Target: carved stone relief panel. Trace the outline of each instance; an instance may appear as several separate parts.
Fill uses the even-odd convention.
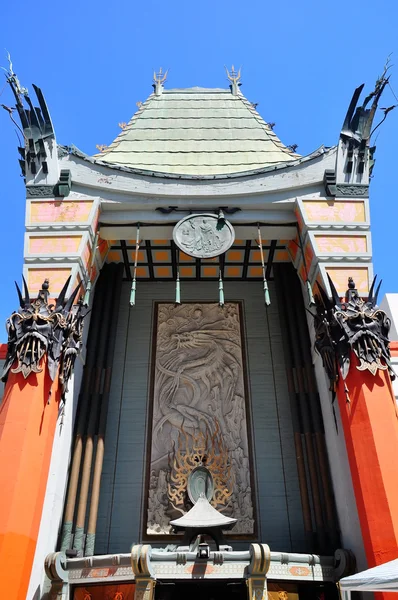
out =
[[[148,536],[168,535],[172,533],[170,521],[184,514],[190,507],[185,485],[190,469],[204,463],[212,474],[215,488],[212,504],[224,514],[236,518],[237,522],[230,535],[254,535],[253,484],[251,470],[251,456],[248,432],[240,308],[239,303],[226,303],[223,308],[214,303],[176,305],[167,303],[157,304],[152,377],[152,415],[150,427],[147,510],[145,531]]]

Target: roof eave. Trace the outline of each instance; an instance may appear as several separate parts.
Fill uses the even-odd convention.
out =
[[[61,147],[67,149],[68,153],[78,157],[88,162],[114,170],[145,176],[160,178],[184,180],[219,180],[240,178],[278,171],[285,170],[309,162],[334,151],[337,146],[327,147],[323,145],[310,154],[290,161],[282,162],[252,170],[211,175],[195,175],[172,173],[168,173],[130,167],[101,160],[88,155],[72,145],[71,147]]]

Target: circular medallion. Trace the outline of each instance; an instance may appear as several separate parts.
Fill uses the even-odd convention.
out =
[[[230,222],[224,219],[220,219],[216,214],[197,214],[190,215],[178,222],[173,231],[173,239],[177,246],[187,255],[197,258],[211,258],[224,253],[232,246],[235,238],[234,230]]]
[[[214,484],[212,476],[209,470],[206,467],[200,466],[193,469],[194,470],[189,474],[187,487],[188,495],[194,505],[201,496],[205,496],[210,503],[214,492]]]

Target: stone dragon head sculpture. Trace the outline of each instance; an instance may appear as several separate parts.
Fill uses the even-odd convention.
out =
[[[1,379],[6,382],[9,373],[21,373],[25,379],[32,373],[40,373],[43,369],[41,365],[43,357],[47,354],[47,366],[50,377],[53,382],[58,371],[63,388],[63,396],[67,390],[67,383],[71,375],[76,357],[80,350],[82,340],[83,320],[88,312],[86,307],[80,302],[73,305],[79,290],[80,283],[75,289],[67,301],[65,297],[70,281],[70,276],[61,291],[55,305],[49,303],[49,279],[44,281],[36,299],[31,300],[26,282],[23,277],[23,283],[24,295],[16,283],[19,300],[19,309],[12,314],[7,321],[8,343],[7,354]]]
[[[391,323],[385,312],[377,306],[377,299],[380,288],[381,280],[375,291],[376,276],[371,286],[367,300],[360,297],[352,277],[348,281],[348,287],[345,298],[342,302],[332,281],[328,276],[332,295],[331,300],[323,287],[318,284],[318,293],[315,297],[316,303],[316,315],[313,314],[316,334],[315,347],[321,356],[331,384],[331,389],[334,390],[339,377],[339,371],[345,380],[350,368],[350,356],[352,351],[360,363],[355,367],[361,371],[368,370],[374,377],[379,370],[388,370],[392,379],[396,378],[391,363],[388,335]]]

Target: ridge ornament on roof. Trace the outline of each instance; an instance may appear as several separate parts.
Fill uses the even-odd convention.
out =
[[[239,86],[241,86],[240,80],[241,78],[241,66],[237,72],[233,64],[230,73],[227,68],[226,66],[225,68],[228,78],[231,82],[231,90],[233,95],[237,95]]]
[[[375,161],[374,156],[376,147],[371,138],[375,132],[385,120],[390,112],[397,106],[396,104],[380,109],[384,114],[382,119],[374,127],[374,122],[380,99],[386,87],[389,83],[389,77],[388,72],[391,66],[388,58],[382,73],[376,81],[374,88],[365,98],[362,105],[358,105],[365,83],[355,89],[342,126],[337,151],[335,171],[326,169],[324,180],[326,193],[330,196],[347,197],[367,197],[370,180]]]
[[[161,95],[161,94],[163,90],[163,85],[167,78],[168,73],[167,69],[164,74],[161,66],[157,74],[155,70],[154,73],[153,78],[154,82],[153,86],[155,91],[155,95]]]

